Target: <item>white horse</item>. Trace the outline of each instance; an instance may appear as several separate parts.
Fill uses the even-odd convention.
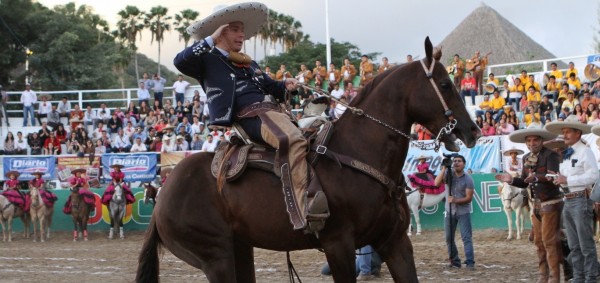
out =
[[[109,213],[111,222],[111,226],[108,238],[113,239],[115,230],[119,229],[119,233],[120,239],[124,239],[123,220],[126,210],[126,201],[121,184],[114,184],[114,193],[111,200],[109,204]]]
[[[415,220],[417,226],[417,230],[416,235],[421,235],[421,227],[419,214],[420,194],[418,190],[419,189],[407,192],[407,199],[408,205],[411,210]],[[439,203],[443,200],[445,196],[445,192],[438,194],[429,194],[425,193],[424,196],[422,206],[421,208],[431,207]],[[407,233],[410,237],[412,234],[412,220]]]
[[[503,183],[503,186],[501,192],[501,197],[503,205],[504,210],[507,217],[508,226],[509,230],[507,240],[511,240],[513,238],[512,221],[512,211],[516,212],[515,213],[516,238],[517,240],[521,239],[521,235],[524,229],[524,220],[525,216],[524,209],[524,198],[521,190],[523,189],[512,186],[507,183]]]
[[[29,192],[31,199],[30,214],[34,232],[33,237],[33,241],[36,242],[37,240],[37,230],[36,222],[39,222],[40,239],[41,243],[45,241],[44,236],[44,232],[46,232],[46,239],[50,238],[50,227],[52,223],[53,207],[46,205],[43,200],[39,190],[37,187],[30,186],[30,192]]]
[[[19,208],[12,203],[5,197],[2,195],[0,195],[0,223],[2,227],[3,238],[3,242],[12,242],[12,224],[14,217],[19,217],[23,221],[24,227],[24,237],[29,239],[29,223],[30,221],[29,214],[23,212],[23,210]]]

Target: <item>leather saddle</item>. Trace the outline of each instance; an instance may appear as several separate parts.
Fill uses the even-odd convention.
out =
[[[271,172],[280,177],[280,170],[275,170],[280,167],[276,161],[278,152],[273,148],[267,145],[254,142],[249,139],[248,136],[239,125],[234,123],[230,142],[221,142],[216,150],[211,166],[212,175],[219,180],[219,185],[224,181],[231,182],[240,177],[248,167],[259,169],[269,172]],[[333,127],[333,123],[321,115],[328,105],[321,103],[309,103],[304,110],[305,118],[299,120],[298,125],[309,143],[309,147],[318,150],[319,146],[325,146],[331,136]],[[317,161],[319,154],[315,150],[311,150],[307,156],[309,163],[313,164]]]

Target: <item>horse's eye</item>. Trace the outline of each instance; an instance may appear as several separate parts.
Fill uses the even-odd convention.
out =
[[[449,82],[441,82],[440,85],[443,90],[447,90],[450,89],[450,88],[452,84]]]

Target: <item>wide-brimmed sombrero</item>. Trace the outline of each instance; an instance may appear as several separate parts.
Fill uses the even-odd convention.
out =
[[[82,168],[78,168],[76,169],[72,169],[71,172],[72,174],[81,173],[85,173],[86,171],[87,170]]]
[[[163,135],[162,139],[163,141],[170,140],[172,139],[168,136],[166,135]]]
[[[5,176],[8,178],[9,178],[11,177],[9,176],[14,174],[16,178],[18,178],[20,174],[18,171],[11,170],[13,171],[8,171]]]
[[[544,146],[550,149],[563,149],[567,148],[566,143],[565,145],[564,137],[561,135],[559,135],[556,139],[544,142]]]
[[[570,115],[563,121],[555,121],[547,123],[544,128],[546,130],[557,135],[562,134],[562,128],[570,128],[574,129],[579,130],[584,134],[590,134],[592,126],[590,125],[581,123],[575,115]]]
[[[596,135],[600,136],[600,124],[599,124],[597,125],[596,125],[591,128],[591,132]]]
[[[165,127],[162,129],[162,132],[165,132],[167,130],[171,130],[175,129],[175,127],[170,125]]]
[[[426,160],[428,157],[423,155],[422,153],[421,155],[414,159],[418,160],[422,160],[422,159]]]
[[[44,172],[40,171],[36,171],[30,174],[32,175],[36,175],[43,176],[44,174]]]
[[[520,155],[524,153],[524,151],[520,149],[514,147],[510,149],[504,151],[503,154],[505,156],[510,156],[511,153],[516,152],[518,156],[519,155]]]
[[[245,2],[225,7],[214,12],[214,13],[203,19],[194,23],[185,30],[195,39],[198,40],[203,39],[213,34],[220,26],[234,22],[242,22],[244,25],[244,32],[247,39],[257,34],[261,26],[266,23],[268,15],[268,9],[266,5],[258,2]]]
[[[541,137],[543,141],[551,140],[555,138],[556,138],[557,134],[554,134],[547,131],[543,129],[521,129],[523,130],[519,130],[512,132],[509,136],[509,140],[516,143],[525,143],[525,141],[526,137],[531,136],[537,136]]]
[[[124,165],[120,164],[113,164],[108,167],[113,168],[118,168],[120,169],[124,167]]]
[[[47,98],[45,99],[49,100],[53,97],[51,95],[47,94],[43,93],[45,94],[41,94],[38,96],[38,100],[42,100],[42,98]]]

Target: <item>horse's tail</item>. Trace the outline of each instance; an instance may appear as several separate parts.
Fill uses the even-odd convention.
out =
[[[139,262],[135,282],[139,282],[150,283],[159,282],[159,249],[161,245],[161,240],[156,226],[156,222],[153,216],[146,232],[146,237],[139,256]]]

